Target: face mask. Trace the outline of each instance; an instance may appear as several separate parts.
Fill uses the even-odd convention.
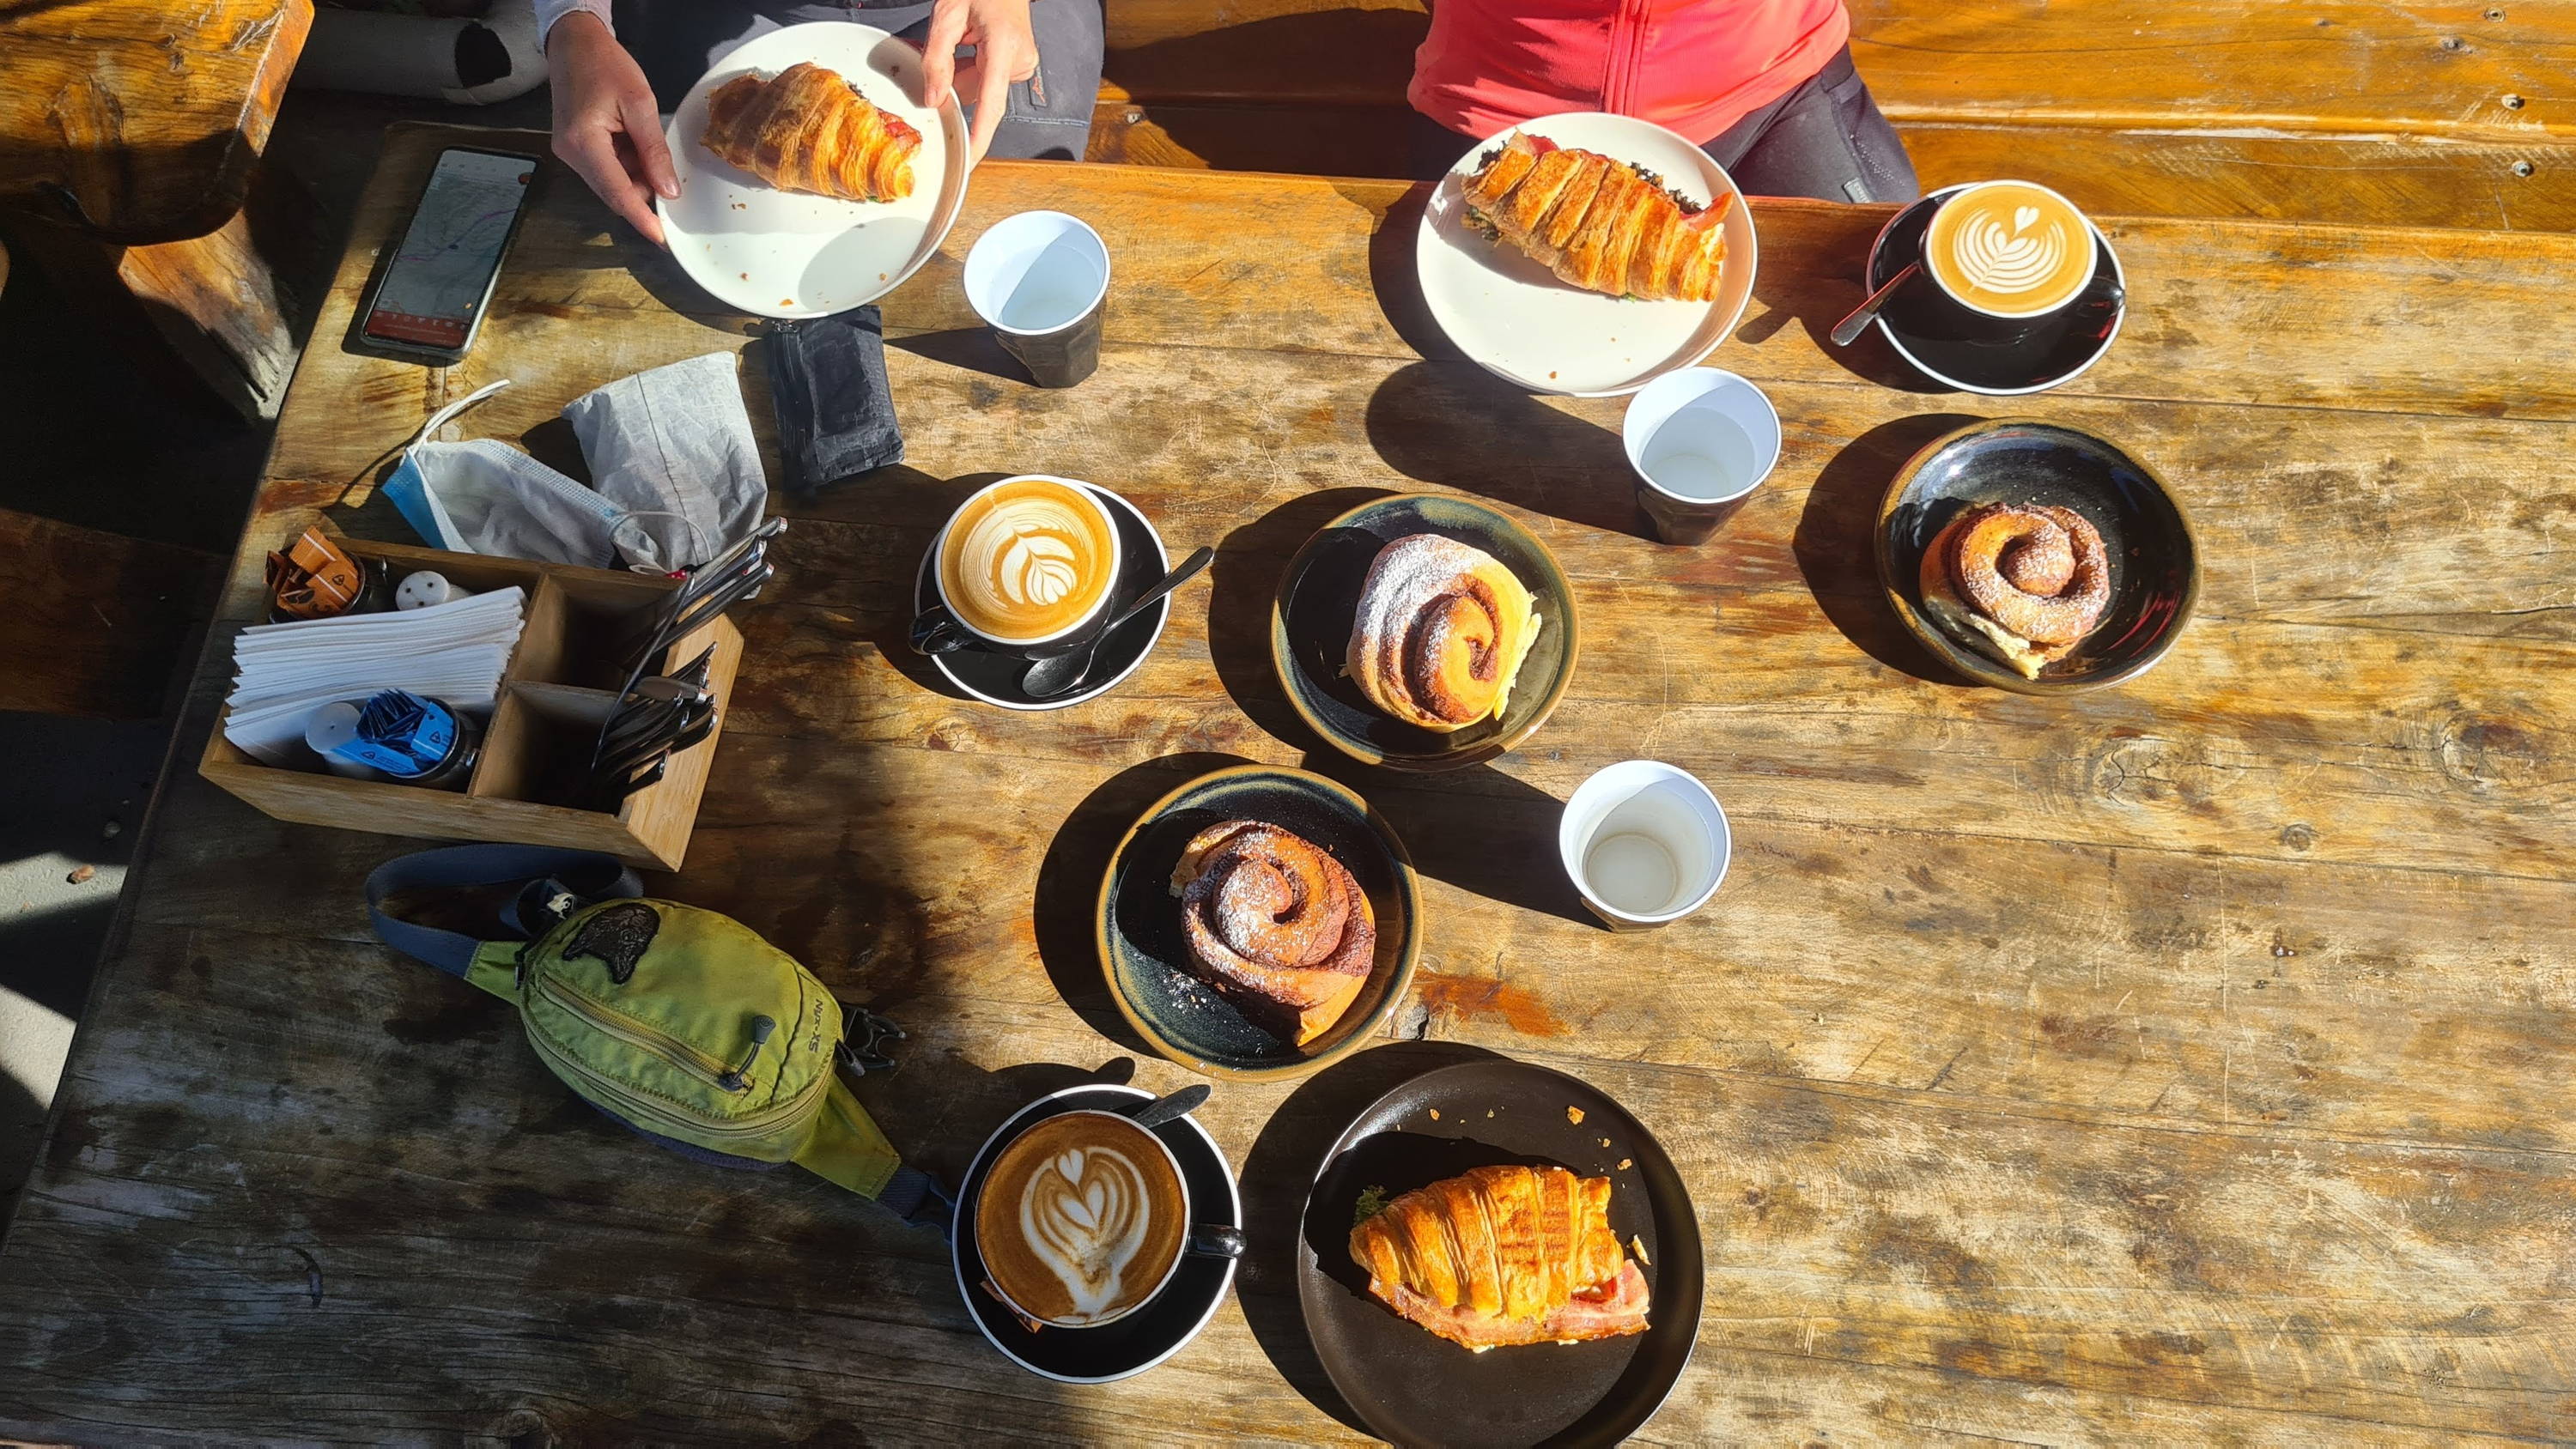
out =
[[[432,546],[462,552],[522,558],[600,568],[614,567],[620,552],[640,571],[665,572],[678,567],[636,511],[550,468],[521,451],[493,438],[454,443],[425,441],[427,436],[509,383],[503,379],[443,408],[426,422],[383,489],[419,535]]]

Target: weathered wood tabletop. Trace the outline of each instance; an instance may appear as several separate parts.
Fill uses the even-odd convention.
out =
[[[169,783],[0,1276],[0,1431],[63,1438],[1256,1441],[1350,1437],[1302,1334],[1289,1265],[1305,1181],[1349,1113],[1424,1063],[1480,1048],[1569,1070],[1623,1099],[1674,1153],[1701,1210],[1710,1290],[1696,1358],[1646,1437],[1655,1441],[2450,1442],[2576,1437],[2576,678],[2574,238],[2113,220],[2137,307],[2114,354],[2063,393],[2003,404],[1908,389],[1887,354],[1824,349],[1882,209],[1762,203],[1758,298],[1715,360],[1763,383],[1788,435],[1779,471],[1718,541],[1694,551],[1641,538],[1616,433],[1620,404],[1515,395],[1446,349],[1409,287],[1417,195],[1396,184],[1002,163],[985,167],[944,254],[888,302],[889,358],[910,464],[791,506],[778,586],[743,618],[750,651],[686,869],[656,889],[735,914],[913,1031],[906,1068],[861,1093],[915,1160],[953,1173],[992,1123],[1030,1096],[1130,1056],[1143,1086],[1188,1079],[1133,1046],[1101,991],[1086,920],[1106,850],[1146,801],[1220,760],[1308,761],[1359,783],[1424,871],[1424,966],[1400,1036],[1300,1085],[1221,1087],[1204,1116],[1244,1176],[1254,1243],[1237,1299],[1173,1362],[1123,1385],[1071,1389],[1014,1371],[971,1328],[939,1244],[810,1177],[730,1175],[651,1151],[577,1103],[537,1063],[508,1008],[374,945],[359,880],[404,841],[273,823],[184,773]],[[1898,460],[1964,418],[2018,413],[2096,430],[2156,464],[2192,508],[2207,561],[2200,616],[2151,675],[2082,699],[2034,700],[1958,684],[1909,646],[1879,602],[1864,529]],[[1589,631],[1568,700],[1521,752],[1450,777],[1379,778],[1314,755],[1268,672],[1265,610],[1290,550],[1369,489],[1480,494],[1530,524],[1574,578]],[[322,513],[352,532],[400,532],[366,485],[429,409],[495,377],[515,378],[465,429],[548,447],[561,403],[627,371],[743,342],[744,332],[559,174],[526,228],[475,356],[446,373],[349,356],[333,340],[445,132],[396,132],[288,407],[225,615],[251,614],[260,553]],[[1017,716],[948,697],[899,643],[915,562],[947,507],[978,479],[1038,468],[1114,484],[1179,544],[1221,548],[1148,665],[1109,696],[1057,714]],[[1593,768],[1645,754],[1693,769],[1728,806],[1738,855],[1713,905],[1665,932],[1616,937],[1584,921],[1554,863],[1557,803]],[[1072,210],[1106,235],[1118,270],[1099,375],[1061,394],[1016,382],[958,296],[958,259],[995,218],[1034,206]],[[229,665],[220,629],[179,747],[191,759]]]
[[[124,242],[161,242],[197,236],[216,228],[240,209],[313,16],[310,0],[202,0],[183,6],[155,0],[0,0],[0,196],[43,201],[48,213]]]

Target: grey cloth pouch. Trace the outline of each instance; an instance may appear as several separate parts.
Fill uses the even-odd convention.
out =
[[[750,533],[764,517],[768,486],[736,377],[737,354],[716,352],[622,378],[576,399],[561,410],[580,443],[599,494],[630,516],[617,541],[637,566],[668,572],[701,565]]]

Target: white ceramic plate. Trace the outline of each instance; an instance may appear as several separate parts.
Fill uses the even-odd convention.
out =
[[[1486,153],[1514,134],[1509,130],[1472,147],[1437,184],[1417,236],[1417,273],[1429,309],[1452,341],[1471,359],[1512,382],[1537,391],[1589,396],[1626,395],[1663,374],[1697,363],[1728,336],[1751,296],[1758,252],[1751,216],[1725,170],[1682,136],[1647,121],[1603,113],[1567,113],[1531,121],[1513,129],[1646,167],[1696,203],[1734,196],[1722,221],[1728,250],[1715,302],[1647,302],[1609,297],[1568,286],[1510,244],[1487,240],[1468,229],[1462,186]]]
[[[754,315],[791,319],[829,315],[877,299],[905,280],[935,253],[962,207],[969,173],[967,125],[954,95],[936,111],[918,102],[923,92],[922,56],[915,47],[870,25],[829,21],[789,26],[760,35],[729,54],[692,87],[671,119],[667,134],[681,195],[657,203],[672,253],[689,276],[721,302]],[[911,123],[925,138],[914,159],[915,190],[901,202],[861,203],[781,191],[720,161],[700,144],[710,91],[746,71],[774,75],[801,60],[838,72],[871,102]]]

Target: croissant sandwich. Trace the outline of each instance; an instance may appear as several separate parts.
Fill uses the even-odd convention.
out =
[[[1349,1245],[1353,1260],[1370,1275],[1369,1291],[1403,1318],[1470,1350],[1544,1342],[1570,1342],[1640,1333],[1648,1327],[1649,1292],[1642,1273],[1623,1253],[1607,1219],[1612,1184],[1608,1178],[1580,1178],[1560,1167],[1495,1166],[1480,1168],[1402,1195],[1352,1229]]]
[[[1998,658],[2028,679],[2067,654],[2098,625],[2109,600],[2108,555],[2098,530],[2075,510],[2052,506],[2017,507],[1992,502],[1969,509],[1944,528],[1926,548],[1918,579],[1926,610],[1953,634]]]
[[[917,129],[867,100],[838,73],[800,61],[771,79],[744,73],[711,92],[702,143],[715,157],[776,187],[846,200],[879,202],[905,199],[914,189],[912,161],[923,140]]]
[[[1532,594],[1503,563],[1474,547],[1440,535],[1418,533],[1389,543],[1373,562],[1363,584],[1346,659],[1346,672],[1372,704],[1394,719],[1429,730],[1448,733],[1501,714],[1541,624]]]
[[[1726,249],[1722,219],[1733,193],[1723,193],[1709,208],[1692,209],[1649,173],[1594,152],[1562,146],[1521,132],[1499,148],[1464,182],[1464,198],[1473,215],[1497,234],[1573,286],[1600,293],[1652,300],[1712,301],[1716,298]]]
[[[1300,836],[1259,822],[1233,819],[1208,828],[1189,841],[1172,878],[1171,890],[1181,898],[1184,930],[1197,973],[1256,1025],[1300,1047],[1316,1039],[1340,1019],[1365,983],[1375,960],[1375,923],[1368,899],[1346,866]]]

